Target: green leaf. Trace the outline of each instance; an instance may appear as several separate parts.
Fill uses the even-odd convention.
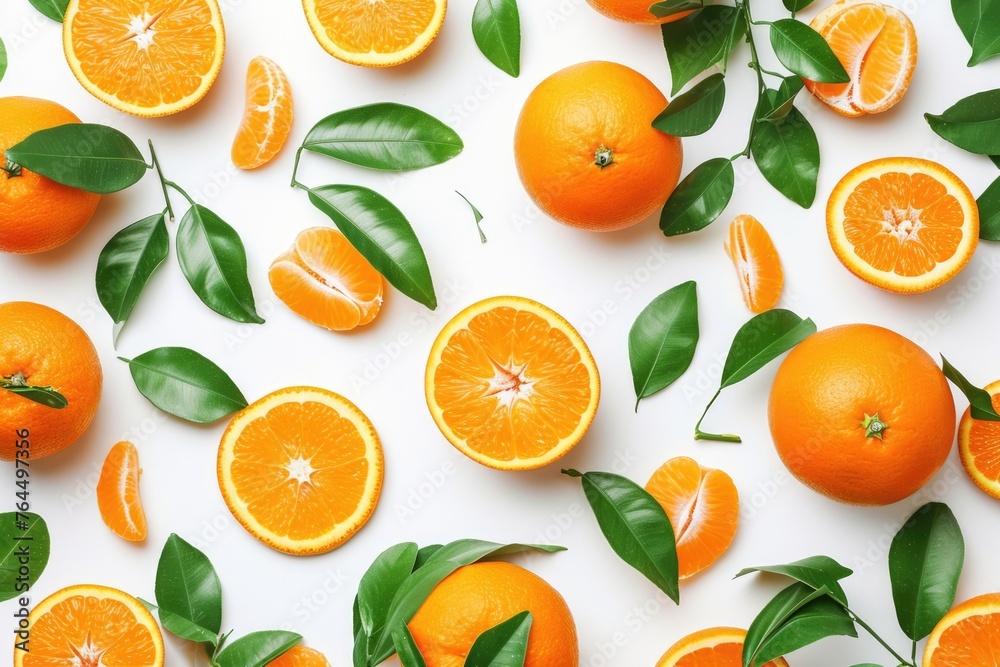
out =
[[[173,634],[183,639],[187,640],[215,645],[219,640],[217,633],[214,633],[181,616],[162,609],[156,608],[161,624],[166,629]]]
[[[355,641],[352,654],[352,662],[354,667],[368,667],[368,654],[369,644],[367,635],[361,627],[360,631],[355,636]]]
[[[0,80],[1,82],[7,70],[8,64],[8,56],[6,48],[2,39],[0,39]]]
[[[11,378],[3,377],[0,381],[0,388],[19,395],[24,398],[48,407],[56,409],[62,409],[68,406],[68,400],[60,393],[50,386],[36,386],[18,383]]]
[[[590,472],[582,474],[569,468],[562,473],[575,477],[580,477],[586,497],[595,514],[599,525],[610,546],[621,559],[641,573],[679,605],[679,573],[674,532],[668,517],[659,502],[642,487],[622,476],[604,472]]]
[[[48,18],[61,23],[63,19],[70,0],[29,0],[30,4],[37,10]]]
[[[995,55],[1000,54],[1000,5],[990,0],[952,0],[952,9],[955,19],[972,49],[972,53],[967,66],[972,67]]]
[[[629,356],[636,398],[636,410],[640,400],[665,388],[678,379],[688,368],[692,362],[699,337],[698,312],[696,285],[695,281],[688,281],[668,290],[654,299],[640,314],[631,327],[628,338]]]
[[[167,540],[161,553],[156,572],[155,595],[160,614],[160,619],[165,628],[178,635],[190,639],[192,625],[217,635],[221,629],[222,599],[221,583],[215,570],[207,556],[174,533]],[[176,617],[188,623],[174,622]]]
[[[779,61],[792,72],[811,81],[822,83],[846,83],[850,81],[850,77],[825,39],[816,31],[808,25],[798,20],[789,18],[772,22],[770,29],[770,41],[775,54]]]
[[[461,193],[456,190],[456,192],[468,205],[472,210],[479,235],[481,243],[487,243],[487,239],[481,227],[481,221],[483,220],[483,216],[474,204],[466,197]]]
[[[672,83],[671,96],[675,95],[690,81],[699,74],[728,57],[728,52],[746,31],[746,25],[743,13],[731,6],[709,5],[681,19],[663,24],[660,29],[671,73]]]
[[[1000,241],[1000,178],[996,178],[977,199],[980,221],[980,239],[992,241]]]
[[[751,144],[752,156],[765,179],[783,195],[804,208],[810,208],[815,198],[820,159],[819,145],[815,132],[804,116],[792,106],[781,124],[757,121]]]
[[[788,11],[796,13],[803,10],[813,3],[814,0],[783,0],[783,4]]]
[[[1000,167],[1000,155],[989,155],[988,158],[993,162],[995,166]]]
[[[416,570],[423,566],[431,556],[432,556],[444,546],[436,543],[431,545],[428,545],[419,549],[413,569]]]
[[[37,514],[30,512],[7,512],[0,514],[0,602],[28,595],[28,589],[19,590],[20,586],[34,587],[46,568],[50,557],[50,535],[45,521]],[[24,548],[30,553],[31,565],[26,580],[19,580],[21,564],[19,560],[24,554]]]
[[[264,667],[301,641],[302,635],[285,631],[260,631],[251,633],[234,641],[218,655],[217,660],[219,667]]]
[[[148,166],[135,144],[125,135],[114,128],[95,124],[72,123],[37,131],[6,151],[6,159],[64,185],[102,194],[117,192],[134,184],[146,173]]]
[[[990,394],[985,390],[972,384],[942,355],[942,369],[945,375],[966,397],[970,402],[970,413],[973,419],[989,421],[1000,421],[1000,416],[994,408]]]
[[[845,605],[849,602],[839,582],[854,572],[827,556],[818,555],[806,558],[786,564],[745,568],[738,573],[735,578],[741,577],[754,572],[763,572],[780,575],[792,578],[807,585],[816,590],[825,588],[830,596]]]
[[[206,207],[194,203],[185,214],[178,228],[176,241],[178,258],[183,272],[192,288],[206,306],[224,316],[237,322],[261,324],[265,321],[257,314],[252,289],[249,281],[246,251],[239,234],[227,223]]]
[[[519,76],[520,66],[521,33],[519,13],[516,0],[478,0],[473,13],[472,26],[473,36],[478,47],[488,60],[501,70],[515,78]]]
[[[987,155],[1000,154],[1000,89],[993,89],[974,94],[962,99],[938,115],[928,114],[924,115],[932,130],[947,141],[969,152]]]
[[[407,296],[433,310],[437,305],[431,274],[421,245],[409,221],[391,202],[376,192],[364,187],[348,185],[327,185],[308,190],[310,202],[330,218],[356,249],[394,286]]]
[[[889,569],[896,614],[904,634],[915,642],[927,636],[941,619],[952,607],[964,561],[965,545],[961,530],[954,515],[947,505],[933,501],[919,508],[895,535],[889,550]]]
[[[735,337],[724,365],[721,382],[722,389],[745,379],[785,352],[816,332],[816,327],[811,319],[803,319],[791,311],[780,309],[774,309],[755,316],[740,328]]]
[[[523,667],[533,618],[530,611],[523,611],[483,632],[474,642],[464,663],[465,667]]]
[[[852,617],[843,607],[828,595],[822,595],[798,608],[795,612],[788,616],[784,621],[759,647],[754,659],[754,664],[763,665],[770,661],[793,652],[827,637],[836,636],[858,637]]]
[[[665,18],[678,13],[700,9],[704,6],[703,0],[663,0],[650,6],[649,12],[658,18]]]
[[[101,303],[116,325],[123,323],[128,319],[139,298],[142,290],[153,273],[167,256],[169,247],[169,238],[163,213],[141,220],[126,227],[112,237],[102,250],[98,259],[96,278],[97,293]]]
[[[697,231],[705,227],[719,217],[731,199],[735,186],[735,175],[731,161],[725,158],[713,158],[696,167],[680,182],[668,199],[661,212],[660,227],[665,236],[670,237]]]
[[[781,124],[793,109],[795,99],[804,86],[803,80],[797,76],[785,77],[776,91],[769,91],[769,104],[758,110],[758,120],[770,123]]]
[[[394,545],[379,555],[361,578],[357,598],[360,623],[366,636],[377,637],[383,632],[389,607],[398,590],[413,571],[418,551],[417,545],[411,542]]]
[[[432,116],[416,108],[394,103],[377,103],[337,112],[321,120],[311,129],[302,145],[303,149],[371,169],[395,171],[418,169],[442,163],[457,156],[464,147],[461,139],[451,128]]]
[[[406,625],[400,625],[392,634],[393,644],[402,667],[426,667],[426,663],[409,629]]]
[[[193,350],[181,347],[163,347],[148,351],[131,360],[125,359],[137,388],[157,408],[185,420],[200,423],[211,423],[246,407],[247,402],[240,390],[226,373],[211,361]]]
[[[724,106],[725,96],[724,74],[717,73],[707,77],[669,103],[665,109],[655,118],[652,124],[656,129],[675,136],[685,137],[698,135],[708,131],[715,124]]]

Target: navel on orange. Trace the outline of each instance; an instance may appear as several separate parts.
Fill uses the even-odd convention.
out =
[[[143,541],[147,534],[147,526],[139,492],[139,484],[141,473],[137,449],[131,442],[123,441],[113,446],[104,462],[97,486],[96,492],[99,509],[104,522],[113,533],[129,541]]]
[[[483,465],[504,470],[523,470],[541,467],[563,457],[581,440],[596,413],[600,392],[598,369],[585,342],[569,323],[548,307],[523,297],[501,296],[474,303],[453,318],[439,334],[431,350],[425,377],[425,394],[430,412],[444,436],[462,453]]]
[[[742,667],[742,654],[746,631],[736,628],[718,627],[707,629],[693,633],[675,643],[659,660],[656,667]],[[788,667],[788,663],[781,657],[760,667]]]
[[[964,183],[948,169],[932,161],[909,157],[880,159],[862,164],[845,175],[832,191],[826,211],[828,236],[836,256],[851,272],[872,285],[897,293],[914,293],[927,291],[941,285],[956,275],[969,261],[978,243],[979,231],[979,215],[975,198]]]
[[[203,98],[215,81],[222,64],[225,47],[225,38],[221,10],[216,0],[70,0],[63,20],[63,39],[65,55],[75,78],[95,97],[116,109],[139,116],[149,117],[169,115],[188,108]]]
[[[1000,633],[1000,593],[990,593],[973,598],[955,607],[945,615],[929,636],[923,656],[922,667],[993,667],[1000,663],[1000,645],[996,641]]]
[[[291,387],[271,393],[236,414],[223,435],[218,454],[218,477],[222,495],[236,519],[261,542],[277,550],[294,555],[310,555],[331,551],[355,534],[373,514],[381,488],[384,464],[381,444],[371,422],[354,404],[336,393],[313,387]]]
[[[780,298],[783,287],[783,271],[779,255],[769,234],[762,224],[751,215],[738,215],[732,222],[729,228],[729,234],[724,246],[726,253],[734,264],[745,304],[753,313],[761,313],[773,308]]]
[[[284,71],[273,61],[261,55],[250,60],[247,71],[244,113],[231,150],[231,157],[235,166],[242,169],[254,169],[264,165],[274,158],[283,147],[290,133],[293,117],[293,102],[290,85]]]
[[[963,466],[976,485],[995,498],[1000,499],[1000,422],[973,419],[970,409],[966,409],[959,424],[958,437],[959,450]],[[991,395],[994,409],[1000,410],[1000,381],[996,381],[984,388]]]

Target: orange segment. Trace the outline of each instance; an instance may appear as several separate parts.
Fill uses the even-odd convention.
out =
[[[582,439],[598,407],[600,384],[597,367],[584,341],[572,326],[552,310],[527,298],[504,296],[481,301],[463,310],[445,326],[432,347],[425,377],[425,393],[432,416],[446,438],[464,454],[486,466],[507,470],[539,468],[565,455]]]
[[[958,433],[959,450],[964,467],[971,478],[982,490],[1000,500],[1000,422],[972,419],[970,408],[966,410],[960,422]],[[991,395],[994,408],[1000,411],[1000,380],[989,385],[985,389]]]
[[[645,488],[662,506],[674,528],[681,580],[690,577],[714,563],[728,548],[734,538],[738,524],[739,505],[737,488],[729,475],[721,470],[702,468],[693,458],[677,457],[666,462],[652,474]]]
[[[757,219],[749,215],[739,215],[732,222],[729,228],[729,235],[724,247],[736,270],[745,304],[753,313],[761,313],[774,307],[781,295],[783,287],[783,271],[778,253],[767,231]]]
[[[330,667],[330,664],[324,655],[314,649],[298,645],[293,647],[278,658],[268,663],[267,667]]]
[[[269,270],[269,280],[276,296],[297,314],[313,323],[333,331],[349,330],[371,322],[379,312],[383,298],[383,278],[339,231],[326,227],[316,227],[305,230],[298,235],[292,247],[276,259]]]
[[[680,640],[669,649],[659,660],[656,667],[741,667],[743,646],[746,634],[741,628],[717,627],[695,632]],[[788,667],[788,663],[782,658],[767,663],[760,667]]]
[[[993,667],[1000,663],[1000,644],[997,640],[1000,635],[1000,593],[992,593],[973,598],[952,609],[938,624],[928,638],[921,667]]]
[[[293,104],[290,85],[286,76],[278,65],[266,57],[258,56],[250,61],[247,72],[245,108],[243,116],[232,147],[231,155],[234,165],[242,169],[254,169],[265,164],[275,157],[284,145],[290,133],[293,116]]]
[[[302,0],[307,19],[316,39],[325,50],[339,59],[352,64],[374,67],[385,67],[397,65],[415,58],[434,40],[440,30],[446,11],[447,0],[394,0],[390,2],[373,2],[369,0]]]
[[[224,433],[218,455],[218,477],[223,497],[235,517],[255,537],[272,548],[295,555],[309,555],[330,551],[354,535],[372,515],[380,492],[383,475],[383,456],[380,441],[367,417],[352,402],[333,392],[313,387],[291,387],[270,394],[237,413]]]
[[[161,116],[176,113],[190,107],[202,98],[213,84],[222,64],[225,46],[225,39],[220,7],[215,0],[70,0],[63,23],[64,52],[71,69],[79,82],[95,97],[121,111],[144,117]]]
[[[880,159],[863,164],[848,173],[834,189],[827,206],[827,227],[831,244],[838,258],[847,268],[867,282],[887,290],[902,293],[923,292],[938,286],[950,279],[968,263],[978,243],[979,217],[975,199],[964,183],[954,174],[940,164],[918,158],[900,157]]]
[[[140,469],[137,449],[131,442],[123,441],[113,446],[104,462],[96,491],[99,509],[103,520],[112,532],[126,540],[141,541],[145,539],[147,534],[147,526],[139,492]]]
[[[137,599],[119,590],[95,585],[77,585],[60,590],[38,604],[30,613],[30,652],[14,649],[14,667],[162,667],[165,661],[162,636],[156,621]]]

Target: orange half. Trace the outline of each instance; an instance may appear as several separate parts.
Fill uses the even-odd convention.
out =
[[[739,215],[732,221],[724,248],[734,265],[745,304],[753,313],[761,313],[773,308],[780,298],[783,287],[783,271],[779,255],[770,236],[762,224],[751,215]]]
[[[742,629],[726,627],[717,627],[695,632],[680,640],[669,649],[659,660],[656,667],[741,667],[743,646],[746,634]],[[760,667],[788,667],[788,663],[781,657]]]
[[[96,490],[98,505],[103,520],[112,532],[128,541],[143,541],[147,534],[147,526],[139,492],[139,484],[141,472],[137,449],[131,442],[123,441],[112,447],[104,462]]]
[[[958,437],[959,450],[963,466],[973,481],[984,491],[995,498],[1000,499],[1000,422],[972,419],[971,409],[966,409],[959,424]],[[994,409],[1000,410],[1000,380],[989,385],[985,389],[991,396]]]
[[[452,319],[442,330],[431,349],[425,376],[425,395],[432,416],[446,439],[465,455],[486,466],[504,470],[536,469],[560,458],[574,448],[586,432],[596,412],[601,391],[597,365],[583,339],[567,321],[544,305],[523,297],[501,296],[474,303]]]
[[[223,435],[218,454],[218,478],[222,495],[236,519],[261,542],[277,550],[294,555],[308,555],[329,552],[358,532],[374,511],[383,481],[383,455],[380,441],[370,421],[354,404],[336,393],[313,387],[291,387],[269,394],[236,414]]]
[[[997,640],[1000,635],[1000,593],[990,593],[973,598],[950,610],[937,625],[928,638],[921,667],[993,667],[1000,663],[1000,644]]]
[[[209,91],[221,68],[225,47],[225,35],[220,7],[216,0],[70,0],[63,22],[64,51],[73,74],[86,90],[105,103],[124,112],[144,117],[163,116],[179,112],[198,102]]]
[[[261,55],[250,60],[247,71],[244,113],[231,150],[231,157],[235,166],[242,169],[254,169],[264,165],[274,158],[283,147],[290,133],[293,117],[293,103],[290,85],[284,71],[273,61]]]

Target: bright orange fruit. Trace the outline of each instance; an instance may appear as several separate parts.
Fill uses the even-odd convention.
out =
[[[247,72],[244,114],[232,146],[231,155],[234,165],[242,169],[255,169],[269,162],[280,152],[290,134],[293,117],[293,103],[290,84],[283,70],[274,61],[262,56],[257,56],[250,61]]]
[[[984,491],[994,497],[1000,500],[1000,422],[972,419],[971,410],[967,408],[960,421],[958,433],[959,452],[965,469],[974,482]],[[1000,411],[1000,380],[989,385],[985,389],[991,395],[994,408]]]
[[[96,490],[98,505],[103,520],[112,532],[128,541],[143,541],[147,534],[147,526],[139,492],[140,470],[137,448],[130,442],[122,441],[113,446],[104,462]]]
[[[729,228],[729,235],[724,247],[736,270],[745,304],[753,313],[761,313],[773,308],[780,298],[783,287],[783,271],[779,255],[770,236],[762,224],[751,215],[738,215],[732,222]]]
[[[996,642],[1000,634],[1000,593],[990,593],[973,598],[953,608],[937,625],[928,638],[921,667],[993,667],[1000,663],[1000,643]]]
[[[742,667],[742,654],[746,631],[737,628],[717,627],[695,632],[680,640],[669,649],[659,660],[656,667]],[[788,667],[788,663],[781,657],[760,667]]]
[[[664,18],[658,18],[649,11],[650,5],[654,4],[655,0],[587,0],[592,7],[604,15],[616,20],[629,23],[658,24],[673,22],[693,13],[690,11],[680,12]]]
[[[333,331],[349,330],[371,322],[379,312],[383,298],[383,278],[340,232],[328,227],[316,227],[305,230],[298,235],[293,246],[274,261],[269,271],[269,280],[276,296],[297,314],[313,323]]]
[[[293,647],[288,651],[269,663],[266,667],[330,667],[330,664],[324,655],[314,649],[298,645]]]

